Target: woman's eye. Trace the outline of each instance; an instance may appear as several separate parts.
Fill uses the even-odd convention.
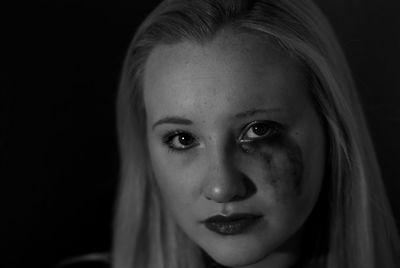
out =
[[[257,121],[249,124],[244,128],[240,135],[239,140],[241,142],[246,142],[264,139],[271,138],[275,137],[280,134],[280,126],[278,123],[270,121]]]
[[[170,149],[179,151],[180,150],[186,150],[191,148],[197,145],[198,143],[197,139],[192,135],[190,133],[182,132],[178,132],[180,131],[176,132],[168,133],[163,139],[163,141]]]

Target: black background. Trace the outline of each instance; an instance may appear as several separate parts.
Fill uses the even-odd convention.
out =
[[[118,174],[118,160],[116,143],[114,102],[120,69],[126,48],[138,24],[158,1],[148,1],[138,4],[133,1],[102,2],[98,1],[43,1],[34,5],[0,10],[1,49],[0,104],[0,164],[2,219],[6,226],[1,228],[1,240],[3,256],[0,261],[0,267],[51,267],[60,260],[85,253],[108,251],[110,246],[113,204]],[[356,0],[318,0],[317,2],[330,19],[341,41],[355,76],[368,119],[392,206],[398,223],[400,218],[400,169],[399,164],[400,138],[400,70],[399,66],[400,54],[400,2],[393,0],[388,1]]]

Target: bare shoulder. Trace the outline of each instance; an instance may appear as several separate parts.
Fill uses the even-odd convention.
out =
[[[97,253],[93,254],[89,254],[67,259],[64,260],[59,263],[53,268],[111,268],[111,264],[109,254],[100,253]]]
[[[57,266],[57,268],[111,268],[111,265],[108,263],[102,262],[84,261],[79,261],[81,262],[68,263],[64,264],[61,266]]]

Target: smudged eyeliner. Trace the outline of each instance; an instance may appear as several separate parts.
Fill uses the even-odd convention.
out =
[[[238,144],[246,143],[262,141],[269,140],[269,141],[274,140],[282,136],[285,129],[285,126],[277,122],[266,120],[257,120],[259,121],[254,121],[249,123],[243,127],[237,140]],[[253,128],[257,126],[261,126],[261,128],[265,128],[266,133],[259,135],[255,133]],[[252,133],[258,135],[258,137],[251,137],[245,138],[245,134],[246,134],[250,131],[254,132]]]

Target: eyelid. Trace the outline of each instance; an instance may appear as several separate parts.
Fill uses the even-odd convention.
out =
[[[174,152],[182,152],[190,149],[200,144],[198,140],[198,137],[190,132],[180,129],[176,129],[178,130],[173,130],[169,131],[165,134],[162,137],[162,141],[169,149],[170,150]],[[192,136],[195,141],[193,144],[183,148],[177,148],[172,146],[171,144],[174,138],[181,134],[186,134]]]
[[[284,129],[283,125],[277,122],[269,120],[256,120],[247,124],[243,127],[242,128],[238,137],[237,140],[238,143],[247,143],[252,142],[258,140],[262,140],[271,137],[275,137],[277,133],[278,134]],[[267,135],[261,136],[257,138],[246,139],[242,137],[253,127],[253,126],[262,123],[263,123],[269,126],[275,133],[271,135]]]

